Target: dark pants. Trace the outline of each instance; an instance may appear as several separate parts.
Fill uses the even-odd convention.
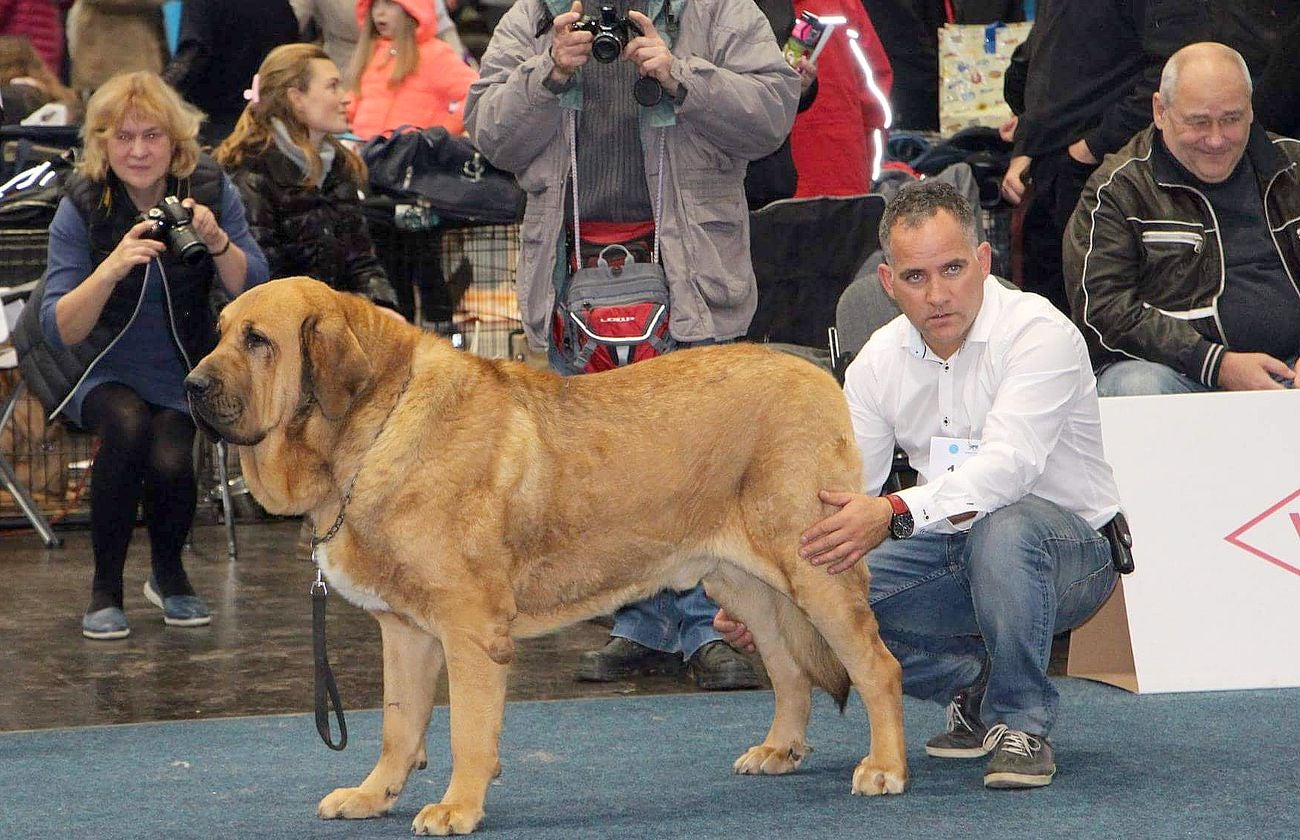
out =
[[[1075,161],[1063,149],[1034,159],[1030,171],[1032,178],[1032,192],[1024,218],[1023,237],[1024,290],[1041,294],[1068,316],[1070,309],[1064,285],[1062,254],[1063,239],[1071,216],[1086,184],[1096,166]]]
[[[152,571],[162,596],[193,594],[181,561],[182,548],[193,521],[196,502],[196,484],[192,456],[195,427],[189,415],[147,403],[126,385],[107,383],[94,388],[83,401],[82,423],[100,438],[90,482],[92,546],[95,564],[91,611],[109,606],[122,607],[124,566],[138,507],[142,501],[151,545]]]

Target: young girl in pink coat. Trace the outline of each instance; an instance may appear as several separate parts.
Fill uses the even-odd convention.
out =
[[[477,75],[450,46],[438,38],[434,0],[358,0],[357,13],[361,35],[353,60],[351,74],[355,81],[355,95],[349,114],[353,131],[364,140],[405,124],[422,128],[441,126],[454,135],[463,133],[463,102]]]

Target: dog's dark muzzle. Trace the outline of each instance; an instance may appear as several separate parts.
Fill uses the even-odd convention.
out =
[[[260,436],[256,439],[245,439],[234,430],[234,426],[243,413],[243,400],[233,400],[224,395],[220,380],[201,370],[197,369],[188,375],[184,381],[186,395],[194,422],[201,432],[213,442],[224,441],[239,445],[253,445],[260,441]]]

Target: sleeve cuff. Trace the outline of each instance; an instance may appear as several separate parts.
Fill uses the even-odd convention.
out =
[[[542,87],[554,95],[558,96],[573,88],[576,83],[576,75],[572,75],[565,82],[557,82],[550,77],[555,65],[548,51],[544,56],[539,68]]]
[[[1226,351],[1226,346],[1205,341],[1206,348],[1198,378],[1201,383],[1211,388],[1217,388],[1219,373],[1223,356]]]
[[[933,526],[941,517],[937,517],[931,509],[933,496],[929,485],[918,485],[898,491],[896,495],[905,502],[913,518],[915,531],[920,531]]]

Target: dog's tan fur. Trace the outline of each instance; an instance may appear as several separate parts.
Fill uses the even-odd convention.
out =
[[[418,833],[467,833],[480,825],[488,783],[499,771],[497,746],[514,640],[545,633],[668,588],[686,589],[703,579],[708,594],[752,628],[775,692],[776,711],[768,736],[734,763],[738,773],[791,773],[803,757],[812,686],[821,686],[844,702],[851,681],[865,700],[871,725],[871,749],[853,773],[853,794],[899,793],[906,783],[899,666],[883,645],[867,600],[866,564],[835,577],[797,557],[799,534],[828,510],[817,500],[818,489],[859,489],[860,463],[844,401],[833,380],[805,362],[758,347],[741,345],[687,350],[611,373],[565,379],[518,363],[476,358],[417,328],[401,324],[364,301],[305,278],[289,278],[248,291],[222,312],[220,343],[189,378],[199,423],[237,445],[252,494],[272,513],[308,513],[320,532],[336,519],[345,487],[355,479],[343,527],[328,545],[325,565],[336,589],[373,612],[382,629],[384,696],[383,745],[377,765],[359,787],[335,790],[318,805],[321,818],[372,818],[390,810],[412,769],[422,765],[436,677],[445,664],[450,684],[452,776],[442,802],[421,809],[412,828]]]

